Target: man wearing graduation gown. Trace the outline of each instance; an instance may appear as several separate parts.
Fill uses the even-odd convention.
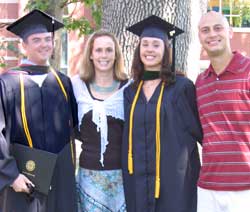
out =
[[[52,54],[53,48],[53,32],[64,25],[49,15],[38,10],[35,10],[10,25],[7,29],[22,38],[24,48],[27,58],[21,62],[20,66],[13,68],[0,76],[0,182],[0,193],[2,196],[0,204],[0,211],[7,212],[76,212],[75,182],[72,146],[70,142],[71,130],[76,124],[77,120],[77,115],[76,106],[71,83],[69,78],[61,73],[56,71],[48,65],[48,60]],[[48,195],[42,194],[36,190],[36,185],[18,170],[17,163],[10,150],[10,146],[16,143],[57,154],[57,158],[51,181],[50,188]],[[30,193],[33,189],[35,190],[32,194]]]

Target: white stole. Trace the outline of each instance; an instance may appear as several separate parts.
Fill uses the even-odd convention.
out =
[[[79,75],[77,75],[72,78],[72,82],[74,94],[77,102],[78,108],[78,120],[79,122],[78,127],[80,128],[81,121],[86,113],[91,110],[93,111],[92,120],[97,126],[97,132],[99,132],[100,130],[101,142],[100,162],[103,167],[104,165],[104,154],[106,150],[106,146],[109,144],[108,137],[108,131],[107,116],[111,116],[117,119],[124,120],[124,112],[123,93],[124,89],[130,84],[130,81],[105,100],[101,101],[96,100],[92,98],[85,83],[80,79]]]

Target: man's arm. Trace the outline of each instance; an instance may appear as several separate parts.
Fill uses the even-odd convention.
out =
[[[16,163],[15,159],[11,156],[9,150],[9,146],[10,142],[6,138],[6,127],[7,113],[5,109],[7,104],[6,102],[5,89],[3,84],[0,78],[0,193],[5,187],[10,186],[12,186],[15,191],[18,192],[29,192],[29,190],[27,187],[27,183],[31,183],[33,185],[28,178],[23,175],[19,173]]]

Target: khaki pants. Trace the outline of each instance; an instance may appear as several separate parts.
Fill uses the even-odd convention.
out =
[[[238,191],[221,191],[209,190],[198,187],[198,199],[197,212],[249,212],[250,210],[250,190]]]

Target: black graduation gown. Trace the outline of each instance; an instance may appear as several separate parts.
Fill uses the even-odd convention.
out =
[[[71,131],[69,121],[71,120],[71,127],[77,124],[77,108],[70,79],[61,73],[57,72],[65,88],[68,98],[67,102],[65,97],[54,75],[50,71],[40,87],[26,75],[24,75],[25,99],[27,120],[34,147],[40,149],[59,154],[52,179],[51,190],[48,196],[44,196],[37,192],[33,193],[36,199],[32,202],[27,201],[26,194],[22,193],[17,193],[9,186],[19,174],[16,166],[16,162],[12,156],[6,151],[6,145],[0,142],[0,188],[1,196],[0,208],[5,212],[73,212],[77,211],[76,203],[74,167],[72,162],[72,158],[69,144]],[[5,120],[6,126],[2,133],[4,135],[7,146],[11,143],[19,143],[24,145],[28,145],[21,120],[20,107],[21,102],[20,97],[20,84],[18,71],[14,71],[18,74],[8,72],[0,76],[0,110],[2,109],[4,116],[0,118]]]
[[[192,82],[186,78],[177,75],[176,83],[170,86],[165,88],[162,101],[161,110],[161,144],[160,177],[161,181],[160,188],[160,195],[159,199],[154,199],[155,179],[155,169],[156,165],[155,154],[155,122],[156,106],[160,91],[160,84],[156,89],[150,100],[147,102],[142,90],[141,91],[135,108],[133,122],[133,156],[134,174],[129,176],[127,163],[128,159],[128,142],[129,114],[132,102],[135,95],[136,89],[131,86],[126,89],[124,93],[125,115],[125,124],[122,149],[122,165],[124,181],[125,197],[128,212],[196,212],[197,190],[196,183],[199,175],[200,163],[197,145],[197,141],[201,141],[202,137],[202,133],[197,113],[196,104],[195,88]]]

